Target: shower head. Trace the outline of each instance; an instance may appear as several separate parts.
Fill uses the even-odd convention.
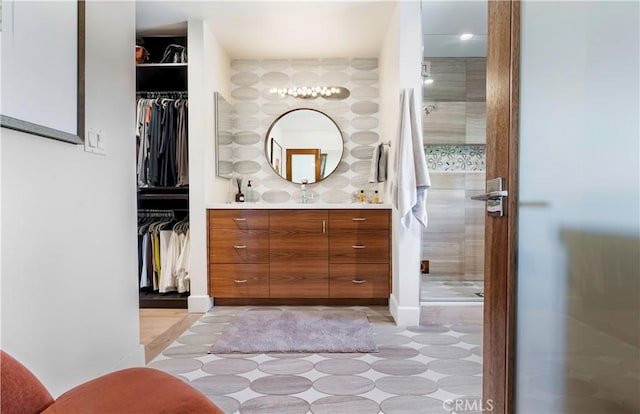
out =
[[[423,107],[423,109],[426,115],[428,115],[437,110],[437,108],[432,104],[428,104]]]

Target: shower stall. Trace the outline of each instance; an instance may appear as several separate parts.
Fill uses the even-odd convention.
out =
[[[428,226],[422,233],[422,260],[429,260],[429,273],[422,274],[421,293],[420,298],[422,302],[482,302],[484,293],[484,203],[472,200],[472,196],[484,193],[485,186],[486,72],[486,60],[485,56],[461,57],[436,57],[430,56],[423,59],[423,78],[427,80],[423,87],[423,131],[425,152],[432,184],[427,197]]]

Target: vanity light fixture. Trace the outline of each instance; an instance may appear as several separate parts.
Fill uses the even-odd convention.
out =
[[[349,89],[343,87],[327,86],[303,86],[301,87],[279,88],[271,88],[270,93],[279,95],[282,97],[290,96],[303,99],[314,99],[318,97],[321,97],[329,99],[344,99],[350,95]]]
[[[422,70],[421,74],[423,81],[423,85],[428,85],[433,84],[434,81],[430,74],[430,61],[424,61],[422,65]]]
[[[474,37],[474,35],[470,33],[465,33],[460,35],[460,40],[464,41],[469,40]]]

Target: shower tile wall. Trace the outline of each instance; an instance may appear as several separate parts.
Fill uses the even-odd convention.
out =
[[[423,135],[425,144],[485,144],[486,114],[486,90],[485,86],[486,74],[486,58],[426,58],[425,61],[431,61],[431,76],[434,80],[433,84],[423,86],[423,99],[424,105],[432,105],[436,108],[429,114],[423,117]]]
[[[428,191],[427,208],[429,216],[429,227],[423,232],[422,243],[422,258],[430,261],[430,269],[429,278],[437,278],[442,277],[448,280],[482,280],[484,263],[484,204],[477,201],[470,200],[470,196],[484,193],[485,171],[471,172],[450,172],[430,171],[432,186]]]
[[[423,131],[426,156],[432,183],[428,193],[427,208],[429,215],[429,226],[422,234],[422,258],[430,261],[430,272],[427,279],[458,280],[482,280],[484,264],[484,203],[471,200],[471,196],[483,193],[485,188],[485,152],[486,106],[485,102],[486,58],[426,58],[431,64],[431,73],[434,83],[423,87],[423,102],[425,106],[432,105],[436,108],[428,114],[423,114]]]
[[[366,189],[378,189],[377,184],[368,184],[368,176],[373,150],[379,141],[378,96],[378,59],[294,59],[290,60],[236,60],[231,63],[232,83],[231,98],[236,115],[233,128],[233,155],[238,161],[233,164],[233,173],[244,177],[245,181],[251,178],[253,187],[259,194],[262,202],[286,202],[296,198],[300,186],[286,182],[273,171],[264,156],[264,137],[271,123],[282,113],[295,108],[312,108],[325,112],[336,121],[343,135],[344,149],[342,160],[334,174],[321,182],[309,186],[316,201],[331,203],[349,203],[353,190]],[[321,98],[306,100],[289,97],[282,98],[269,92],[271,88],[312,85],[346,86],[351,93],[348,99],[338,101]]]

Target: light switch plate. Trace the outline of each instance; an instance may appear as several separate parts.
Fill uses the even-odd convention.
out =
[[[90,127],[87,131],[85,138],[85,152],[101,155],[106,155],[106,137],[105,133],[101,130],[96,130]]]

